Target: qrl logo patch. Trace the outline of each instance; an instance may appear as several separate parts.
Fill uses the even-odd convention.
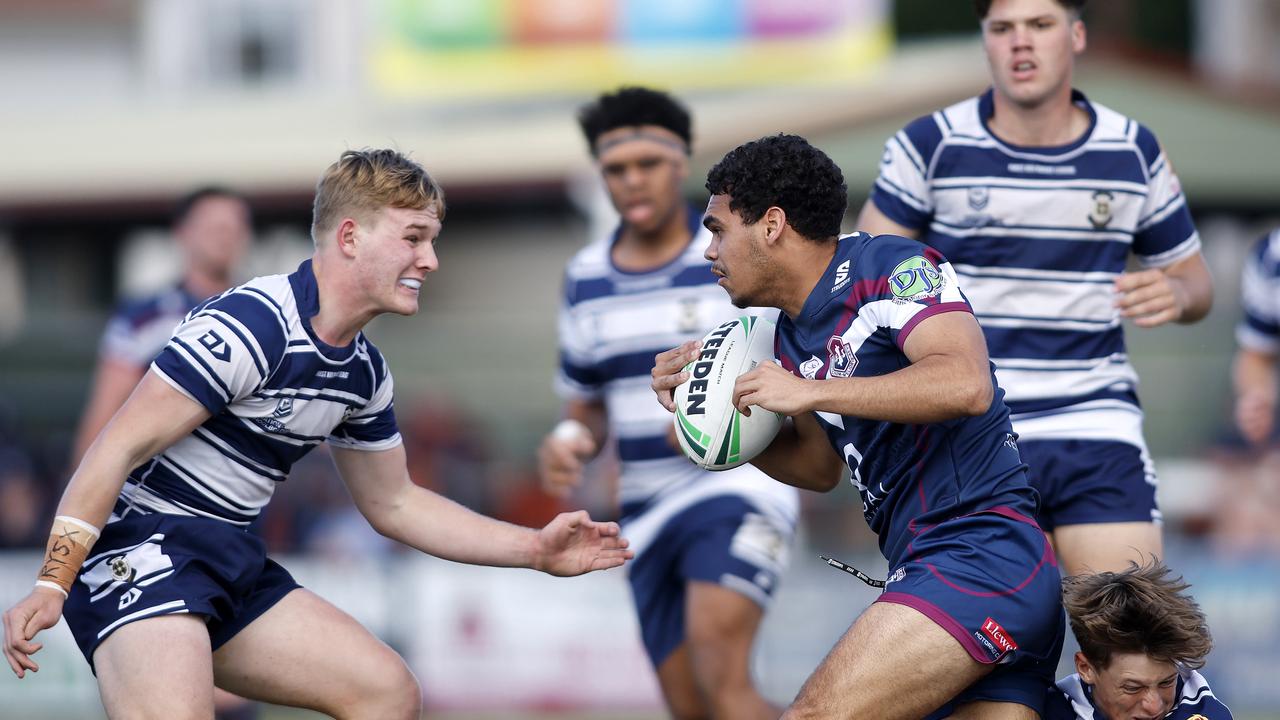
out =
[[[828,377],[836,377],[847,378],[852,376],[858,364],[858,359],[849,343],[839,336],[832,336],[826,345],[829,355]]]
[[[945,286],[945,278],[934,264],[923,256],[914,256],[898,264],[888,278],[888,283],[895,302],[903,303],[915,301],[939,295]]]
[[[1018,649],[1018,645],[1014,639],[995,621],[991,617],[987,617],[982,627],[982,631],[1000,650],[1001,655]]]

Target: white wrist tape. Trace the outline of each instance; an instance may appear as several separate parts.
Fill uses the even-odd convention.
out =
[[[590,429],[583,423],[577,419],[567,418],[560,421],[553,429],[551,435],[557,439],[566,440],[572,440],[579,437],[584,437],[588,439],[592,439],[592,435]]]

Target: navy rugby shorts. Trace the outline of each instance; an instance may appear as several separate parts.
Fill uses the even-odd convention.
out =
[[[1144,449],[1126,442],[1099,440],[1020,440],[1018,444],[1024,461],[1029,465],[1029,482],[1040,494],[1041,502],[1038,522],[1046,532],[1063,525],[1124,522],[1159,522],[1161,518],[1156,499],[1157,482],[1153,464]]]
[[[204,616],[214,651],[291,591],[300,587],[283,567],[267,558],[263,541],[239,527],[212,519],[152,513],[130,515],[107,525],[85,563],[64,606],[64,615],[79,647],[92,669],[94,651],[112,632],[129,623],[162,615],[189,613]]]
[[[1053,551],[1041,529],[1031,520],[1003,507],[989,511],[952,519],[924,530],[913,539],[906,562],[892,569],[885,591],[876,602],[890,602],[915,608],[953,636],[976,662],[998,666],[930,717],[947,717],[957,705],[978,700],[1024,704],[1043,714],[1046,687],[1051,686],[1064,639],[1065,625],[1061,599],[1061,579]]]
[[[655,669],[685,640],[686,585],[691,581],[703,581],[720,585],[750,598],[763,608],[769,603],[785,565],[792,529],[760,512],[749,502],[737,496],[718,496],[701,501],[680,511],[665,522],[651,545],[629,564],[629,580],[641,628],[643,643]]]

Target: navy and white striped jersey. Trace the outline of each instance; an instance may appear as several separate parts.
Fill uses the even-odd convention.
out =
[[[140,372],[146,368],[167,343],[175,329],[191,309],[203,299],[192,294],[183,285],[176,285],[157,293],[122,303],[113,314],[106,327],[100,345],[100,356],[138,367]]]
[[[1166,720],[1232,720],[1232,715],[1229,709],[1215,697],[1204,677],[1196,670],[1180,669],[1177,681],[1174,706],[1166,716]],[[1111,720],[1094,703],[1091,687],[1082,681],[1077,673],[1058,681],[1055,686],[1049,689],[1044,720]]]
[[[1276,230],[1259,239],[1248,256],[1242,275],[1242,300],[1244,315],[1236,330],[1236,338],[1240,347],[1265,354],[1280,354],[1280,230]]]
[[[315,336],[309,321],[319,310],[319,299],[310,259],[292,274],[260,277],[208,300],[194,308],[153,363],[150,369],[179,391],[205,407],[213,416],[189,435],[131,472],[115,510],[118,515],[130,506],[145,511],[216,518],[238,525],[248,525],[270,498],[277,483],[284,481],[292,464],[324,440],[337,447],[380,451],[400,444],[392,403],[393,381],[386,362],[361,332],[346,348],[329,346]]]
[[[994,109],[991,90],[911,123],[888,141],[871,198],[878,209],[895,222],[920,231],[920,239],[949,257],[981,324],[1019,435],[1027,439],[1107,437],[1141,444],[1136,373],[1127,356],[1120,317],[1114,305],[1113,281],[1123,272],[1131,252],[1144,267],[1164,268],[1197,253],[1201,245],[1176,176],[1154,135],[1144,126],[1074,92],[1073,101],[1091,116],[1091,128],[1077,141],[1061,147],[1018,147],[997,139],[985,124]]]
[[[691,339],[699,339],[715,325],[744,313],[732,305],[702,254],[709,241],[709,233],[700,227],[701,212],[690,209],[691,242],[682,254],[664,267],[644,272],[627,272],[616,267],[610,257],[616,234],[593,243],[578,252],[566,268],[563,303],[559,315],[560,365],[555,384],[561,397],[603,401],[621,464],[620,502],[624,521],[641,512],[648,513],[659,500],[664,504],[663,513],[674,512],[709,496],[728,494],[746,495],[765,511],[770,509],[789,524],[795,525],[798,501],[795,489],[777,482],[750,465],[715,473],[700,470],[668,443],[667,436],[673,417],[657,401],[650,386],[655,355]],[[752,309],[746,312],[776,316],[776,311]],[[643,540],[629,535],[634,547]]]
[[[924,424],[894,423],[824,412],[814,413],[835,452],[847,462],[862,500],[865,520],[879,537],[880,547],[892,569],[903,562],[915,535],[934,525],[967,514],[1004,509],[1026,519],[1036,516],[1037,496],[1027,483],[1025,468],[1014,441],[1002,392],[995,386],[992,404],[982,415]],[[928,317],[949,312],[972,312],[950,265],[936,250],[900,236],[857,233],[839,238],[831,262],[796,317],[781,316],[777,328],[777,351],[782,367],[800,377],[819,380],[887,375],[911,365],[903,349],[911,332]]]

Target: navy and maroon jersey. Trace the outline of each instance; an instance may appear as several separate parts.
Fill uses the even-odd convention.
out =
[[[1026,517],[1035,517],[1038,498],[1027,482],[1001,391],[997,385],[991,406],[983,415],[927,424],[902,424],[815,412],[831,443],[851,468],[852,480],[861,495],[867,524],[879,535],[881,549],[893,568],[905,558],[913,537],[938,522],[972,513],[998,509]],[[903,237],[857,233],[840,238],[829,266],[796,318],[780,315],[777,332],[777,353],[783,367],[802,378],[823,379],[881,376],[904,368],[911,363],[902,349],[911,332],[925,319],[944,312],[972,312],[949,263],[935,250]]]

